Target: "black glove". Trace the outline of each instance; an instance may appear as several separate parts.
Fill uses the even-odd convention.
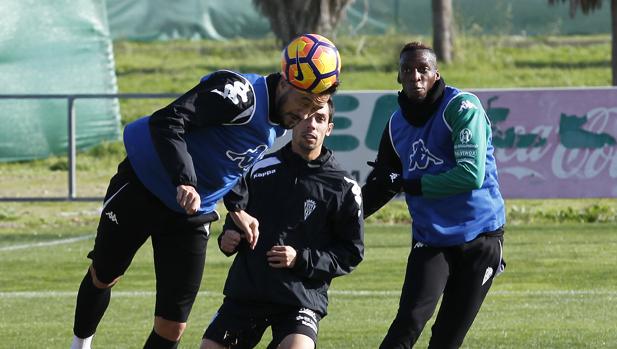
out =
[[[394,190],[397,194],[402,184],[402,179],[401,174],[397,171],[391,168],[385,166],[381,166],[374,162],[368,161],[367,164],[373,168],[366,180],[367,183],[375,182],[379,183],[379,185],[388,190]]]
[[[390,200],[401,191],[402,183],[400,171],[386,166],[382,166],[373,162],[366,162],[373,168],[366,180],[366,184],[362,188],[363,204],[364,218],[367,218],[386,204]]]
[[[421,178],[418,178],[414,179],[407,179],[403,180],[403,188],[406,193],[413,196],[420,196],[422,195],[422,191]]]

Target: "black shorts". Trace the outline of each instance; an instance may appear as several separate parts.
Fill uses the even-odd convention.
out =
[[[105,198],[96,236],[94,248],[87,256],[92,259],[97,277],[101,282],[108,283],[125,273],[138,249],[151,237],[154,255],[154,263],[157,282],[155,315],[160,316],[168,320],[182,322],[186,321],[200,286],[205,260],[210,222],[219,218],[216,213],[190,217],[175,212],[168,208],[142,185],[135,175],[129,162],[126,158],[118,167],[118,172],[111,180]]]
[[[300,307],[276,304],[260,304],[239,302],[226,298],[204,333],[203,337],[234,349],[254,348],[259,342],[267,327],[271,326],[273,339],[267,348],[276,348],[285,337],[291,334],[302,334],[307,336],[317,344],[318,324],[322,316],[318,313],[312,310]]]

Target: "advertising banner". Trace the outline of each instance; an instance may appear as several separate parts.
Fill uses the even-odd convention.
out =
[[[560,198],[617,197],[617,88],[589,88],[585,89],[549,89],[469,90],[479,97],[492,123],[491,128],[502,193],[507,198]],[[365,91],[361,92],[341,92],[335,96],[335,128],[331,136],[326,139],[326,145],[335,151],[336,159],[363,184],[370,169],[366,162],[375,158],[382,132],[393,111],[398,107],[395,91]]]

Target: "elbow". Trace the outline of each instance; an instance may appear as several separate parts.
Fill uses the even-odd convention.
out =
[[[484,182],[484,173],[480,173],[475,176],[471,176],[468,180],[468,186],[473,190],[479,189],[483,186]]]
[[[364,258],[362,255],[360,256],[354,261],[353,262],[353,268],[357,267],[363,260]]]
[[[357,251],[350,259],[350,263],[349,263],[351,267],[350,269],[352,270],[356,267],[363,261],[364,257],[364,250],[363,245],[362,247],[358,247]]]
[[[465,190],[475,190],[479,189],[483,186],[484,182],[484,177],[478,174],[474,174],[468,173],[463,176],[459,177],[458,180],[460,187]]]
[[[484,182],[485,172],[484,168],[470,164],[466,163],[462,164],[459,164],[464,170],[459,177],[459,179],[464,186],[470,190],[474,190],[479,189],[483,186]]]
[[[483,185],[483,181],[484,183],[483,177],[478,177],[472,181],[471,186],[473,190],[480,189]]]
[[[151,128],[156,127],[161,124],[162,120],[164,120],[163,109],[156,111],[151,114],[149,119],[148,120],[149,125]]]
[[[364,247],[358,247],[353,253],[340,260],[333,265],[333,269],[329,272],[332,277],[335,277],[349,274],[361,263],[364,257]]]
[[[183,133],[186,127],[185,122],[182,116],[177,113],[174,109],[168,106],[162,109],[156,111],[152,113],[148,121],[151,130],[170,130],[176,133]]]

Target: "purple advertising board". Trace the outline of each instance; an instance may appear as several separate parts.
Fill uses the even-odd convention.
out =
[[[590,88],[586,89],[534,89],[512,90],[481,90],[473,91],[481,100],[490,119],[502,193],[507,198],[562,198],[617,197],[617,88]]]

